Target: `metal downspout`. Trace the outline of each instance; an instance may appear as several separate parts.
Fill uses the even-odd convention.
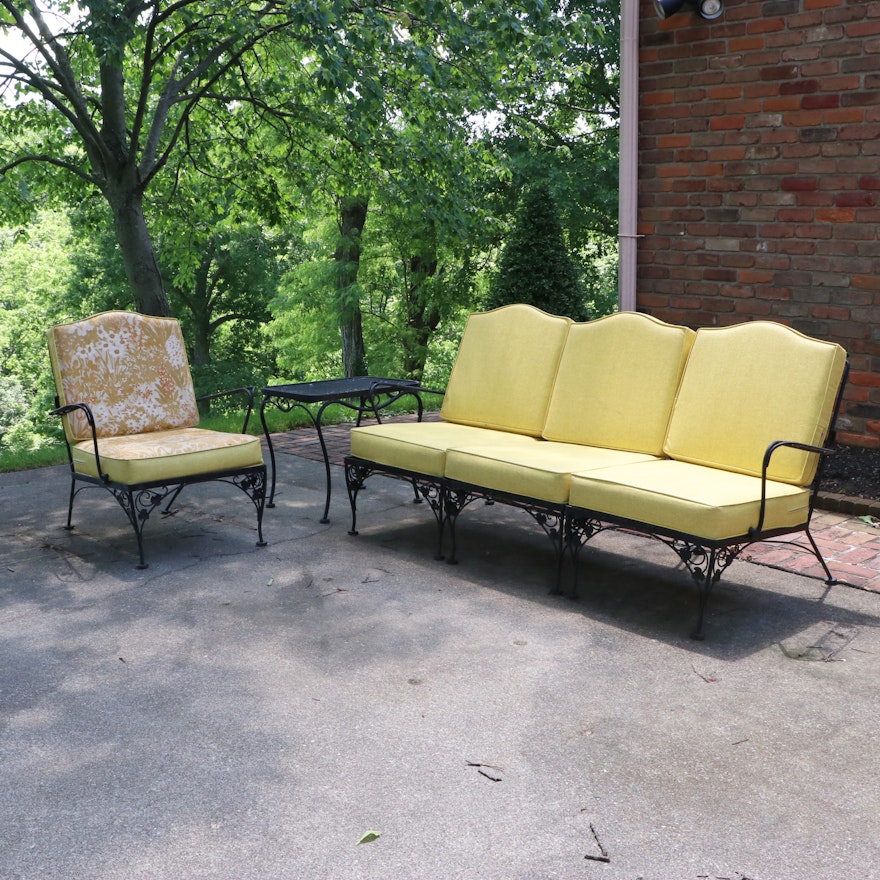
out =
[[[618,288],[619,310],[624,311],[635,311],[637,306],[636,291],[638,165],[638,44],[639,0],[621,0],[621,63],[619,177],[619,273]]]

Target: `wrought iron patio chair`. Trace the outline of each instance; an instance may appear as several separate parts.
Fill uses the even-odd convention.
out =
[[[265,502],[266,471],[259,437],[244,434],[253,405],[253,389],[243,388],[210,396],[242,395],[247,408],[241,435],[199,428],[199,412],[180,326],[176,320],[113,310],[72,323],[55,326],[48,330],[48,346],[57,395],[53,414],[62,418],[71,476],[67,529],[71,529],[74,498],[84,487],[97,486],[108,489],[126,513],[137,538],[140,568],[146,568],[142,532],[152,511],[167,499],[167,512],[185,485],[211,481],[229,482],[244,491],[257,510],[257,546],[263,546],[262,521]]]

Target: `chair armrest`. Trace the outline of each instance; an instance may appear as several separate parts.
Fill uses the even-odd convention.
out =
[[[218,392],[198,397],[196,403],[205,402],[235,395],[243,395],[247,400],[247,407],[243,426],[241,432],[242,434],[246,433],[249,421],[253,408],[255,392],[256,390],[254,386],[247,386]]]
[[[84,414],[91,430],[93,447],[97,472],[100,478],[105,482],[109,482],[109,476],[103,472],[100,460],[95,422],[93,414],[88,404],[82,403],[74,403],[58,407],[50,411],[49,415],[54,415],[62,417],[76,410],[81,410]],[[69,462],[73,468],[73,461],[69,443],[65,432],[65,441],[67,446]]]
[[[763,458],[761,480],[761,497],[758,522],[756,526],[749,529],[750,536],[754,538],[762,532],[766,505],[766,492],[767,472],[772,457],[776,450],[783,447],[792,448],[821,455],[835,455],[835,449],[812,445],[794,441],[775,441],[768,446]]]

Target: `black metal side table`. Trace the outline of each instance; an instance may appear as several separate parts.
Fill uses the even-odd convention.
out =
[[[260,409],[260,416],[269,451],[272,472],[270,492],[266,506],[273,507],[276,484],[276,466],[274,449],[265,419],[265,408],[270,405],[285,413],[300,408],[307,413],[316,430],[323,456],[326,478],[326,495],[324,513],[320,523],[328,523],[331,494],[331,475],[329,458],[322,430],[322,417],[328,406],[337,404],[357,412],[357,425],[365,414],[374,417],[381,422],[380,412],[404,396],[411,395],[416,398],[419,421],[423,413],[423,404],[420,394],[421,388],[417,380],[369,377],[348,378],[267,386],[262,389],[263,398]],[[319,404],[314,413],[308,404]]]

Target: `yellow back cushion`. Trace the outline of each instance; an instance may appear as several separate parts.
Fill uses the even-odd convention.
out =
[[[537,436],[541,433],[559,360],[571,320],[567,318],[550,315],[529,305],[515,304],[484,313],[472,314],[468,319],[445,394],[440,416],[447,421]]]
[[[695,335],[691,329],[671,325],[643,314],[623,311],[595,321],[571,325],[561,360],[543,433],[544,439],[660,455],[679,381]]]
[[[101,313],[84,320],[51,328],[48,332],[48,346],[56,388],[61,404],[86,403],[92,409],[99,438],[197,426],[199,417],[183,339],[178,322],[174,319],[151,317],[124,311]],[[71,442],[91,438],[91,433],[83,412],[77,411],[65,418],[65,430]]]
[[[759,321],[722,328],[699,329],[684,372],[664,449],[674,459],[760,476],[764,452],[773,441],[782,440],[820,445],[826,440],[840,383],[845,370],[846,353],[839,345],[814,339],[781,324]],[[819,456],[783,447],[773,455],[767,476],[771,479],[805,487],[812,482]]]

